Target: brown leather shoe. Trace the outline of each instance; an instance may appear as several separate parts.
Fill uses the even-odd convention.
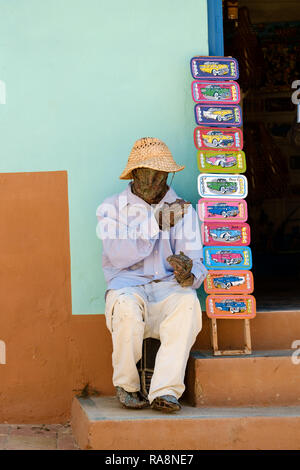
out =
[[[117,386],[116,389],[116,395],[119,401],[122,405],[124,407],[132,409],[140,409],[145,408],[150,406],[150,405],[149,401],[142,397],[139,393],[140,392],[128,392],[121,387]]]
[[[165,396],[156,397],[153,401],[150,408],[160,411],[168,413],[169,413],[181,410],[181,406],[176,397],[175,397],[171,395],[163,395]]]

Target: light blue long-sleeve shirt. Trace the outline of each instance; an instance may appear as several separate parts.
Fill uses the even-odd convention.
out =
[[[190,205],[186,214],[176,225],[169,230],[160,230],[154,215],[155,206],[151,206],[139,197],[133,194],[130,183],[124,191],[108,198],[97,208],[96,214],[98,221],[96,232],[103,244],[103,250],[102,259],[104,275],[107,283],[107,289],[115,289],[146,284],[155,280],[169,280],[174,277],[174,271],[172,267],[167,261],[167,257],[173,254],[178,254],[182,251],[193,260],[193,266],[191,271],[195,277],[192,287],[196,289],[200,286],[207,275],[207,271],[203,264],[203,252],[197,213],[194,208]],[[165,202],[174,202],[178,197],[173,189],[169,189],[156,208]]]

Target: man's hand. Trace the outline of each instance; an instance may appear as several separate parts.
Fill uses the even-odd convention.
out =
[[[193,265],[193,261],[181,251],[179,255],[173,255],[168,257],[167,260],[174,270],[174,274],[177,281],[182,287],[189,287],[193,284],[194,280],[194,276],[191,271]]]
[[[170,230],[170,228],[175,226],[184,216],[186,214],[191,203],[186,201],[182,199],[176,199],[174,202],[170,203],[165,202],[159,209],[159,210],[155,212],[155,217],[159,226],[160,230]]]

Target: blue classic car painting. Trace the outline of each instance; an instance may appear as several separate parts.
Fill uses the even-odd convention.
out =
[[[212,215],[222,215],[224,218],[229,217],[234,217],[238,215],[239,214],[239,210],[238,206],[232,206],[228,205],[225,203],[217,203],[211,206],[208,206],[207,211]]]
[[[224,277],[215,278],[213,279],[213,283],[216,288],[228,289],[233,286],[237,286],[242,284],[246,281],[243,277],[237,276],[222,276]]]
[[[210,236],[216,241],[220,241],[231,242],[236,241],[240,239],[242,235],[240,230],[233,230],[227,227],[221,227],[219,228],[215,228],[210,230]]]
[[[216,302],[216,304],[215,304],[218,309],[222,311],[229,311],[232,313],[238,313],[246,311],[246,303],[244,302],[239,302],[232,300],[227,300],[223,302]]]

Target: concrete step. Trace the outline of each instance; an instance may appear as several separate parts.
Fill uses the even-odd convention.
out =
[[[292,355],[296,350],[273,350],[269,351],[254,351],[252,355],[230,356],[213,356],[212,352],[198,351],[192,351],[189,360],[186,375],[186,389],[185,396],[189,403],[196,406],[279,406],[300,405],[300,364],[293,364]]]
[[[139,410],[129,410],[121,407],[115,397],[99,397],[84,399],[74,398],[72,408],[72,426],[74,435],[81,449],[114,450],[235,450],[245,449],[295,450],[300,448],[300,407],[213,407],[196,408],[189,406],[184,406],[178,413],[169,415],[149,409]]]
[[[73,390],[82,388],[82,377],[96,388],[100,390],[103,395],[112,395],[114,391],[112,380],[112,369],[111,360],[112,348],[111,335],[106,327],[104,314],[94,315],[72,315],[70,334],[70,344],[74,366]],[[253,350],[290,349],[294,340],[300,340],[300,311],[274,311],[272,312],[258,312],[256,317],[250,321],[252,344]],[[243,320],[217,320],[218,330],[219,347],[223,349],[233,348],[238,350],[243,344]],[[205,312],[203,312],[203,328],[196,340],[192,350],[207,350],[211,348],[210,341],[209,320]],[[80,363],[80,368],[76,368]]]
[[[250,321],[252,345],[254,350],[287,349],[291,348],[294,340],[300,340],[300,310],[282,310],[280,311],[258,311],[256,317]],[[243,344],[243,334],[244,320],[217,320],[218,334],[219,345],[220,349],[239,349]],[[210,349],[210,320],[204,312],[203,314],[203,327],[193,347],[194,350],[206,350]]]

